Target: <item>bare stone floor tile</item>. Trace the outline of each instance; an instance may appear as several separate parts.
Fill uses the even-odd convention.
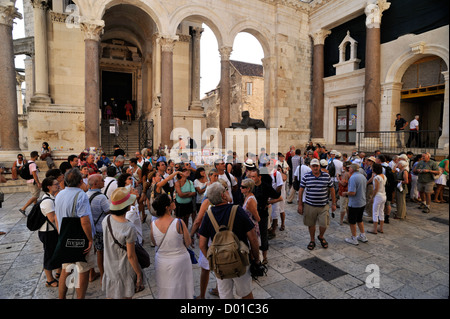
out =
[[[407,219],[403,221],[391,219],[390,224],[385,224],[385,234],[367,235],[369,242],[355,246],[350,245],[343,240],[351,234],[348,224],[339,225],[337,218],[332,219],[325,235],[330,247],[324,250],[316,238],[316,248],[310,252],[307,248],[310,239],[307,227],[303,225],[303,217],[297,214],[297,204],[286,204],[286,230],[277,232],[275,238],[269,241],[267,276],[261,277],[252,284],[254,298],[259,299],[403,299],[449,299],[449,244],[448,205],[432,204],[432,213],[428,215],[421,213],[416,204],[408,203]],[[59,296],[57,288],[45,287],[46,277],[43,271],[43,247],[36,232],[30,232],[26,227],[26,219],[17,211],[29,197],[28,193],[5,194],[5,201],[0,211],[0,230],[7,234],[0,236],[0,299],[55,299]],[[157,299],[154,263],[155,249],[150,246],[149,233],[149,222],[143,224],[144,245],[151,257],[151,266],[144,270],[144,279],[145,289],[134,296],[134,299]],[[308,269],[301,263],[313,258],[341,272],[339,276],[326,278]],[[101,288],[101,281],[98,279],[88,285],[86,299],[104,299],[105,295]],[[193,264],[194,284],[194,293],[197,297],[200,293],[200,267]],[[375,274],[373,266],[379,268],[379,287],[370,288],[365,282]],[[208,288],[213,288],[217,285],[214,275],[210,272]],[[67,299],[76,299],[75,290],[70,288],[67,295]],[[370,218],[364,217],[366,231],[373,226],[367,223]],[[207,300],[219,298],[206,293]],[[198,240],[194,252],[199,255]]]

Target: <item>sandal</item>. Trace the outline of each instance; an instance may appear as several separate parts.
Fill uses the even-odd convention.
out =
[[[321,244],[323,248],[326,248],[324,249],[328,248],[328,244],[326,240],[324,238],[320,238],[319,236],[317,237]]]
[[[59,284],[58,280],[54,279],[54,280],[50,282],[46,281],[46,287],[51,287],[55,288],[59,286]],[[52,284],[56,283],[56,286]]]
[[[60,273],[55,273],[55,278],[58,279],[60,278]]]
[[[376,236],[377,232],[372,231],[368,230],[367,231],[368,233],[375,234]]]
[[[285,230],[285,226],[283,225],[280,226],[280,231],[284,231]]]
[[[307,247],[308,250],[312,250],[314,249],[316,245],[314,241],[310,241],[310,242]]]

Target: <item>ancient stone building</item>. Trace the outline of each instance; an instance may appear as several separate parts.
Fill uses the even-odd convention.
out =
[[[396,112],[408,117],[418,112],[429,129],[440,130],[439,148],[448,150],[449,127],[448,93],[449,35],[448,3],[444,1],[367,0],[249,0],[245,1],[161,0],[24,0],[24,16],[27,36],[32,36],[33,51],[26,63],[27,101],[27,128],[20,131],[27,135],[28,150],[39,149],[43,140],[68,152],[102,145],[101,127],[105,104],[118,99],[113,95],[126,88],[125,97],[133,103],[136,118],[153,121],[153,145],[165,144],[171,146],[178,135],[170,137],[172,130],[180,126],[192,133],[194,123],[201,123],[201,130],[206,128],[205,114],[200,102],[199,41],[204,23],[211,28],[217,39],[221,63],[219,127],[222,132],[231,125],[232,87],[230,73],[230,55],[236,35],[241,32],[249,32],[260,42],[264,52],[263,119],[267,127],[278,129],[279,148],[287,150],[289,145],[303,146],[310,139],[330,145],[339,144],[355,145],[357,138],[379,140],[379,134],[366,134],[358,137],[356,132],[392,131]],[[14,19],[20,18],[12,0],[0,0],[0,76],[1,150],[19,151],[19,126],[13,58],[13,43],[11,33]],[[425,88],[415,96],[412,90]],[[114,83],[119,83],[113,91]]]

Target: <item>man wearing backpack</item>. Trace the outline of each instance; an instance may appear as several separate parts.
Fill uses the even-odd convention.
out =
[[[21,213],[26,217],[26,211],[27,207],[31,205],[36,203],[40,195],[41,184],[39,180],[37,166],[35,162],[39,158],[39,153],[36,151],[32,151],[30,154],[30,159],[24,166],[20,174],[22,178],[26,179],[28,188],[32,196],[26,203],[19,211]]]
[[[208,249],[208,241],[212,238],[212,247],[215,243],[217,233],[213,223],[216,222],[217,226],[228,225],[233,209],[233,205],[227,203],[231,202],[231,198],[227,189],[220,182],[215,182],[208,187],[208,198],[212,205],[210,213],[205,214],[202,224],[198,232],[200,235],[199,246],[204,256],[211,256],[214,249]],[[242,259],[239,265],[239,270],[245,267],[240,276],[231,278],[228,276],[221,280],[217,274],[217,283],[220,299],[234,299],[233,288],[236,288],[236,294],[244,299],[253,299],[252,288],[252,278],[250,272],[250,268],[246,262]],[[228,230],[231,230],[236,237],[240,245],[241,241],[245,247],[238,248],[240,249],[250,246],[250,252],[254,264],[260,264],[258,242],[253,223],[241,207],[234,206],[238,208],[235,210],[234,221]],[[216,271],[221,271],[220,267],[221,263],[212,264],[212,260],[217,260],[212,257],[209,259],[210,265],[210,269]],[[220,231],[221,237],[226,232]],[[214,220],[209,217],[211,213]],[[244,258],[249,258],[243,254]]]

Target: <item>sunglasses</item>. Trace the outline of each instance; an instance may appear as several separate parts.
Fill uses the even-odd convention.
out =
[[[240,188],[245,189],[249,188],[246,186],[240,186]]]

